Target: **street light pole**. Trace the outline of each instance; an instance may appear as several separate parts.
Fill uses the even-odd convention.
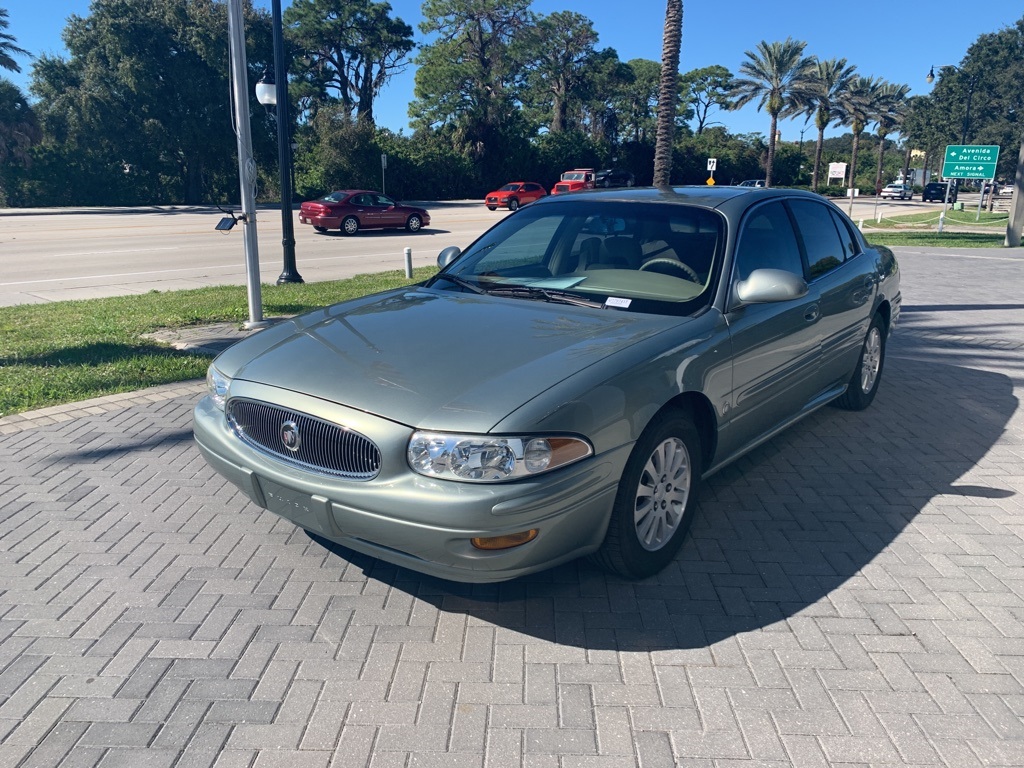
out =
[[[953,69],[962,76],[968,77],[968,88],[965,109],[964,119],[962,124],[961,141],[961,145],[966,145],[970,126],[972,98],[977,82],[977,73],[969,75],[957,66],[950,64],[945,65],[940,65],[940,70],[944,67],[948,67]],[[931,65],[925,79],[928,84],[933,83],[935,78],[934,69],[934,65]],[[959,189],[959,179],[957,178],[955,187]],[[946,198],[948,203],[948,181]]]
[[[947,65],[940,65],[940,70],[944,67],[948,67],[956,70],[959,74],[968,78],[968,87],[964,119],[962,125],[961,144],[966,145],[970,125],[972,97],[977,83],[977,73],[969,75],[955,65],[949,64]],[[930,69],[925,79],[928,84],[933,83],[935,78],[934,69],[934,64]]]
[[[241,0],[228,0],[228,21],[231,80],[237,143],[241,206],[242,215],[238,218],[244,223],[243,244],[245,254],[247,295],[249,319],[244,325],[249,329],[258,329],[270,324],[263,316],[260,284],[254,186],[255,182],[252,160],[247,87],[245,41]]]
[[[296,262],[292,204],[293,190],[291,172],[292,165],[288,107],[287,74],[284,57],[281,4],[280,0],[272,0],[272,18],[273,44],[276,117],[279,163],[279,174],[281,194],[283,271],[276,281],[278,285],[285,283],[304,283],[303,279],[297,270]]]

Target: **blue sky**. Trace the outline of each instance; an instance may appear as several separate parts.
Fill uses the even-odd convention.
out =
[[[1024,15],[1022,8],[1013,2],[965,3],[960,0],[934,0],[930,2],[867,2],[763,0],[685,0],[680,71],[719,63],[737,74],[746,50],[753,50],[759,41],[778,41],[790,36],[807,43],[806,53],[823,58],[845,57],[860,73],[910,85],[912,95],[927,93],[931,87],[924,81],[930,65],[959,64],[967,49],[980,35],[1012,25]],[[591,19],[599,36],[598,48],[613,47],[623,61],[635,58],[660,59],[665,7],[664,0],[590,0],[586,3],[557,0],[533,0],[533,11],[546,14],[562,10],[575,10]],[[33,53],[66,54],[60,36],[69,14],[88,15],[89,1],[81,0],[0,0],[0,7],[8,8],[10,25],[7,32],[15,37],[19,46]],[[410,65],[405,73],[392,79],[374,106],[378,125],[396,130],[407,128],[407,107],[413,96],[415,65]],[[735,133],[756,132],[767,135],[769,116],[750,105],[741,110],[711,117]],[[391,0],[395,14],[414,27],[418,43],[424,39],[417,27],[421,19],[420,0]],[[797,141],[806,124],[801,120],[781,124],[783,141]],[[22,74],[0,72],[25,90],[32,59],[21,57]],[[813,122],[806,125],[805,141],[815,139]],[[255,0],[257,5],[270,8],[270,0]]]

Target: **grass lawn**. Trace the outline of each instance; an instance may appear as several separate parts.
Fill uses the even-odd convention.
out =
[[[143,338],[142,334],[166,328],[177,328],[221,322],[245,323],[249,316],[245,286],[223,286],[184,291],[156,292],[132,296],[0,308],[0,416],[111,394],[204,377],[210,356],[178,350]],[[318,307],[424,280],[437,270],[434,266],[415,269],[412,281],[401,271],[359,276],[346,280],[312,283],[261,286],[265,317],[295,314]]]
[[[990,228],[994,230],[1000,230],[1004,232],[1009,220],[1009,214],[1005,212],[990,212],[983,210],[978,220],[977,208],[965,208],[965,210],[946,210],[943,228],[954,227]],[[865,220],[866,227],[874,228],[913,228],[918,229],[926,227],[937,228],[941,211],[937,210],[911,214],[888,217],[884,217],[880,222]]]
[[[937,232],[940,211],[931,211],[883,218],[880,222],[864,219],[865,236],[870,242],[882,245],[895,245],[941,247],[1002,247],[1009,218],[1008,213],[981,211],[980,220],[976,209],[946,210],[942,233]]]
[[[897,230],[881,231],[870,229],[863,234],[870,243],[889,246],[910,246],[960,248],[980,247],[1002,247],[1004,243],[1005,231],[989,233],[979,233],[920,231]]]

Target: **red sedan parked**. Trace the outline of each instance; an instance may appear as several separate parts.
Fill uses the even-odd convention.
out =
[[[301,204],[299,219],[301,223],[312,225],[317,232],[324,232],[330,229],[340,229],[345,235],[354,235],[361,229],[402,228],[414,233],[431,223],[427,210],[417,207],[403,205],[378,192],[365,190],[342,190],[333,192],[315,201],[306,201]]]
[[[548,194],[543,186],[537,183],[517,181],[506,184],[498,190],[488,193],[485,198],[485,206],[492,211],[499,207],[506,207],[511,211],[517,210],[520,206],[534,201]]]

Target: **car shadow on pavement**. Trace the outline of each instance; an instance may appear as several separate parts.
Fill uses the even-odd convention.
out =
[[[353,238],[357,239],[364,238],[374,238],[391,239],[395,237],[413,237],[444,234],[451,234],[450,230],[432,227],[424,227],[414,234],[400,228],[380,229],[360,229],[356,235],[348,235],[338,230],[330,230],[316,234],[320,236],[344,239]]]
[[[825,407],[707,481],[690,537],[674,563],[654,578],[632,583],[607,574],[584,560],[502,584],[468,585],[422,576],[315,538],[310,547],[324,547],[373,578],[448,613],[461,613],[518,634],[591,650],[649,651],[703,648],[739,633],[763,630],[801,616],[839,616],[832,594],[840,587],[863,589],[863,615],[887,634],[910,634],[890,605],[914,600],[889,577],[888,570],[928,566],[921,553],[956,549],[945,528],[964,534],[962,519],[950,524],[945,509],[992,505],[1015,494],[991,473],[973,471],[1001,438],[1018,406],[1011,380],[1006,375],[926,360],[932,349],[910,338],[892,345],[880,393],[870,409],[856,414]]]

